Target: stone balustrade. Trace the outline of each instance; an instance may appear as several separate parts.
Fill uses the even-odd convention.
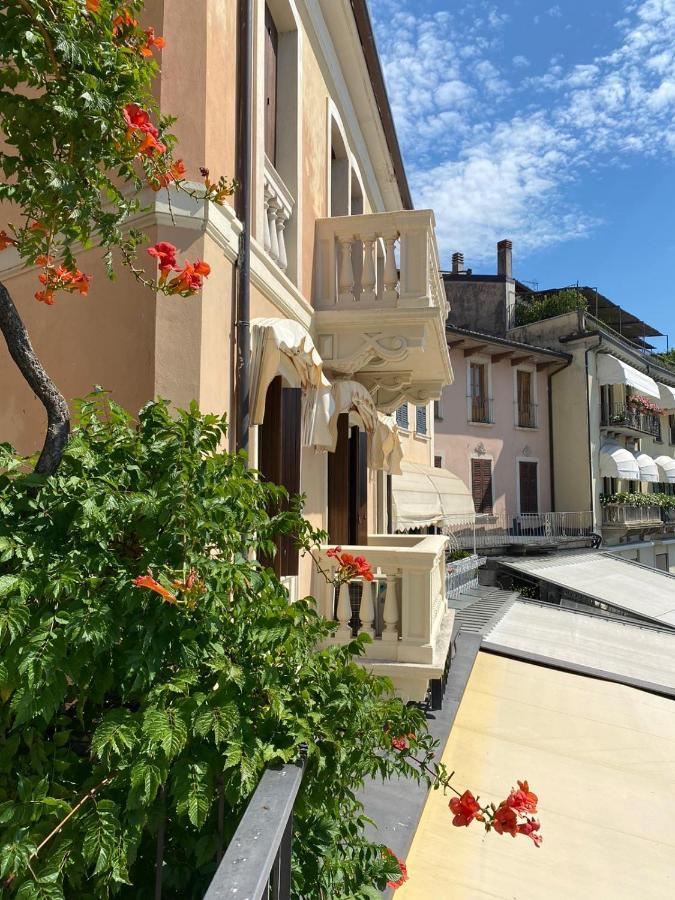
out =
[[[330,642],[344,645],[361,633],[367,633],[373,640],[366,647],[365,662],[375,670],[392,678],[398,692],[404,699],[423,700],[430,681],[442,679],[448,658],[454,613],[448,609],[445,595],[446,577],[445,554],[448,540],[446,536],[370,535],[368,545],[343,547],[343,551],[366,557],[374,573],[373,583],[356,579],[338,591],[318,575],[315,592],[320,612],[329,619],[340,623]],[[332,577],[336,568],[335,560],[327,555],[328,546],[323,546],[319,553],[321,567]]]
[[[436,306],[445,310],[446,305],[445,294],[439,272],[433,213],[429,210],[415,210],[328,218],[317,221],[317,259],[314,304],[317,309],[329,310],[357,304],[361,308],[393,308],[411,306]]]
[[[266,157],[264,171],[264,204],[263,235],[264,249],[278,265],[281,270],[286,271],[288,263],[286,248],[285,229],[293,213],[294,205],[294,200],[280,176],[270,161]]]

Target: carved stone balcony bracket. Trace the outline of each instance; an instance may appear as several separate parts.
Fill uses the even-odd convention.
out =
[[[420,406],[439,399],[445,382],[438,380],[433,380],[425,382],[414,380],[411,372],[399,371],[398,372],[376,373],[372,372],[364,373],[359,373],[356,377],[371,393],[378,409],[385,413],[393,413],[403,402],[407,401]]]

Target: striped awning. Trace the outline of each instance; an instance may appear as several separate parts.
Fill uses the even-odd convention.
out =
[[[636,481],[640,480],[640,469],[636,457],[624,447],[613,441],[607,441],[600,447],[600,476],[605,477]]]
[[[600,353],[597,358],[597,374],[600,385],[622,384],[632,387],[641,394],[660,401],[661,395],[658,385],[651,377],[641,372],[620,359],[609,354]]]
[[[659,472],[655,461],[647,453],[641,453],[636,455],[636,458],[640,472],[640,476],[639,481],[646,482],[656,483],[660,481]]]
[[[654,461],[658,469],[660,476],[658,480],[662,483],[675,484],[675,458],[663,455],[656,458]]]

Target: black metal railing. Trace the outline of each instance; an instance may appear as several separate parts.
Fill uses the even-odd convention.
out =
[[[518,427],[525,428],[537,428],[537,404],[529,402],[524,402],[520,400],[516,402],[516,419]]]
[[[602,425],[606,427],[616,426],[630,429],[651,435],[657,438],[661,438],[661,426],[660,417],[656,414],[642,411],[639,407],[625,404],[612,404],[602,408]]]
[[[493,403],[492,399],[483,396],[476,395],[468,397],[468,407],[469,421],[473,423],[490,424],[494,424],[493,407]]]
[[[203,900],[283,900],[291,900],[291,862],[293,823],[293,808],[303,777],[304,761],[277,768],[266,769],[249,803],[242,819],[208,888]]]

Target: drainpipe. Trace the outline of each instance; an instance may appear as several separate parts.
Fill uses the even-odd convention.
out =
[[[548,378],[548,426],[550,464],[549,471],[551,505],[555,510],[555,480],[554,476],[555,468],[554,450],[553,429],[553,377],[560,372],[571,365],[571,359],[567,359],[565,365],[553,372],[549,373]]]
[[[235,333],[236,351],[235,386],[235,438],[237,450],[248,451],[249,413],[250,333],[250,279],[252,158],[253,6],[253,0],[239,0],[239,61],[238,132],[237,179],[239,183],[236,200],[236,212],[243,226],[239,241],[239,251],[236,265],[237,275]]]
[[[589,453],[589,480],[590,502],[590,511],[595,518],[595,498],[593,486],[592,461],[591,444],[591,398],[589,384],[589,356],[590,352],[596,350],[602,345],[603,341],[601,333],[598,337],[598,343],[588,348],[585,352],[586,393],[587,399],[587,437]]]

